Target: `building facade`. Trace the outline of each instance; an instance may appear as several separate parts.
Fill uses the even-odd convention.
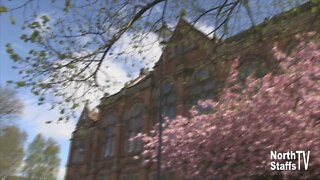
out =
[[[130,82],[119,92],[110,96],[103,97],[99,106],[99,113],[91,112],[86,106],[81,115],[72,136],[66,175],[66,180],[156,180],[156,165],[145,166],[141,159],[133,158],[141,154],[143,146],[139,140],[129,141],[139,133],[148,133],[159,119],[159,107],[161,106],[163,115],[173,119],[176,115],[188,116],[188,110],[202,99],[211,99],[218,100],[219,95],[222,90],[232,62],[235,58],[240,58],[239,70],[240,74],[239,79],[244,79],[249,75],[261,76],[267,72],[277,68],[271,50],[276,41],[288,54],[297,41],[293,36],[299,33],[319,29],[319,22],[312,23],[314,15],[307,11],[309,7],[304,7],[307,9],[296,16],[285,13],[274,18],[268,22],[240,33],[232,37],[219,42],[215,39],[210,39],[183,20],[179,22],[172,36],[164,49],[161,57],[151,73],[142,70],[138,78]],[[180,179],[172,171],[166,171],[163,176],[163,180]],[[162,82],[162,93],[158,90]],[[162,104],[158,103],[160,96]],[[162,62],[162,68],[159,67]]]

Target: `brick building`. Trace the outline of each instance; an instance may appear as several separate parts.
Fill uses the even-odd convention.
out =
[[[295,34],[312,30],[319,30],[319,22],[314,21],[314,15],[309,12],[310,7],[308,3],[302,9],[298,16],[287,13],[282,14],[254,28],[249,29],[219,43],[214,39],[210,39],[183,20],[179,22],[172,36],[167,44],[159,61],[163,62],[162,101],[163,114],[171,118],[177,115],[187,115],[188,109],[201,99],[218,99],[219,94],[223,87],[230,65],[235,58],[240,57],[240,78],[244,78],[250,74],[259,76],[276,67],[271,51],[274,42],[279,42],[280,46],[287,52],[298,42],[293,38]],[[82,113],[72,136],[66,176],[66,180],[155,180],[156,166],[143,166],[141,160],[136,160],[132,157],[139,155],[142,150],[142,145],[139,140],[131,141],[127,140],[141,132],[147,133],[158,120],[160,73],[159,63],[157,63],[152,72],[141,71],[140,76],[126,85],[121,91],[113,95],[102,98],[99,107],[99,114],[90,111],[86,106]],[[181,179],[172,172],[165,172],[163,179]]]

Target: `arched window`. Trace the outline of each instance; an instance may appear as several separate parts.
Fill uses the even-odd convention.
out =
[[[111,180],[110,176],[104,175],[103,176],[99,176],[98,175],[97,180]]]
[[[116,128],[117,118],[115,114],[111,114],[110,116],[107,116],[106,121],[106,126],[104,130],[104,157],[109,157],[113,155],[114,155],[116,139]]]
[[[131,140],[130,139],[135,137],[138,133],[142,132],[142,114],[143,116],[142,109],[142,105],[140,104],[134,104],[129,111],[127,123],[126,141],[125,148],[126,152],[129,153],[135,152],[141,150],[141,146],[142,146],[141,142],[139,139]]]
[[[73,156],[73,162],[77,163],[85,161],[84,160],[84,155],[85,147],[85,143],[83,139],[78,139],[80,140],[76,140],[75,143],[75,150]]]
[[[195,105],[198,109],[200,111],[207,111],[198,107],[197,104],[199,100],[213,99],[215,98],[214,89],[214,82],[213,77],[210,72],[208,68],[201,68],[200,70],[196,71],[193,78],[193,82],[189,88],[190,102],[191,105]]]
[[[175,179],[175,175],[174,172],[170,171],[163,171],[160,178],[162,180],[170,180]],[[152,171],[148,173],[148,180],[155,180],[159,179],[157,177],[157,173],[156,171]]]
[[[109,174],[111,174],[109,170],[104,169],[100,171],[96,177],[97,180],[111,180],[111,175]]]
[[[176,118],[175,117],[176,113],[176,109],[175,105],[176,101],[176,95],[174,89],[174,84],[168,81],[164,81],[162,85],[161,100],[161,106],[162,114],[162,118],[167,117],[170,119]],[[160,102],[159,97],[160,99],[160,95],[158,92],[156,99],[156,119],[158,123],[159,121],[159,117],[160,111],[159,113],[160,107]]]
[[[262,57],[261,57],[258,55],[248,55],[243,58],[239,68],[239,78],[240,82],[244,83],[246,79],[250,76],[251,76],[254,78],[260,78],[267,74],[269,72],[270,72],[277,67],[276,63],[274,64],[272,64],[268,63],[268,61]]]
[[[261,68],[262,64],[260,62],[256,61],[247,61],[249,62],[245,62],[242,66],[239,73],[240,77],[239,77],[241,81],[243,81],[248,77],[251,75],[255,77],[259,77],[264,75],[262,74],[265,74],[265,71]]]
[[[121,180],[138,180],[138,173],[134,171],[131,169],[128,170],[122,175]]]
[[[299,45],[299,41],[296,39],[292,39],[290,40],[285,44],[284,51],[287,55],[291,55],[292,51]]]

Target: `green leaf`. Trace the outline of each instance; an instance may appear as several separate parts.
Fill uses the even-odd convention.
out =
[[[152,23],[148,21],[144,23],[146,27],[147,26],[151,26],[152,24]]]
[[[31,50],[27,53],[29,54],[33,54],[34,52],[34,50]]]
[[[18,81],[16,84],[17,89],[18,88],[26,86],[26,85],[25,81]]]
[[[60,54],[59,57],[59,59],[63,60],[64,59],[67,57],[66,54]]]
[[[39,22],[36,21],[31,23],[27,26],[31,29],[40,28],[40,26]]]
[[[12,54],[10,54],[10,58],[15,62],[16,62],[20,59],[18,55],[14,53]]]
[[[7,7],[4,6],[0,6],[0,14],[3,13],[4,13],[8,11]]]
[[[183,8],[180,12],[180,16],[182,17],[186,16],[186,10],[184,9]]]
[[[65,5],[63,11],[68,12],[71,6],[71,0],[65,0]]]
[[[37,96],[40,94],[38,91],[34,91],[33,94]]]
[[[16,24],[16,21],[14,17],[13,16],[9,16],[8,18],[11,24],[14,25]]]
[[[35,30],[30,36],[30,40],[34,42],[39,35],[39,31],[37,31]]]
[[[46,99],[43,97],[39,97],[39,101],[42,102]]]
[[[70,69],[75,69],[77,67],[73,64],[68,64],[66,67]]]
[[[245,0],[241,1],[243,6],[247,9],[248,7],[249,9],[249,5],[248,0]]]
[[[42,19],[44,24],[48,22],[49,22],[49,17],[45,15],[44,15],[40,17],[42,18],[40,19]]]
[[[27,42],[28,38],[26,34],[22,34],[20,37],[20,39],[24,41],[25,42]]]
[[[78,103],[74,103],[71,108],[74,109],[75,109],[80,106],[79,105]]]
[[[318,12],[318,7],[312,7],[311,12],[314,13]]]

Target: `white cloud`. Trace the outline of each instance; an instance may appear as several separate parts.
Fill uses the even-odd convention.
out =
[[[59,170],[57,178],[57,180],[64,180],[65,175],[66,171],[66,168],[64,167],[60,167]]]
[[[50,124],[46,124],[42,121],[43,122],[39,122],[37,128],[34,130],[49,137],[53,137],[55,139],[70,139],[72,131],[74,130],[75,124],[70,122],[71,121],[64,123],[56,123],[54,122]]]
[[[161,48],[160,44],[159,44],[157,35],[154,33],[150,33],[146,36],[145,34],[141,33],[127,33],[122,36],[122,37],[117,43],[117,48],[115,49],[116,53],[124,52],[125,55],[130,57],[136,60],[149,67],[149,68],[153,67],[154,63],[159,60],[162,51]],[[141,37],[145,37],[142,39],[141,41]],[[135,42],[133,42],[133,39],[135,39]]]
[[[215,29],[215,27],[211,25],[206,24],[201,22],[197,22],[195,25],[195,29],[196,28],[202,32],[207,35],[208,34],[211,33],[210,35],[207,37],[212,38],[214,37],[214,33],[212,33],[211,32]]]
[[[138,67],[146,67],[151,69],[159,58],[162,51],[160,45],[159,46],[157,36],[153,33],[151,33],[138,44],[140,48],[135,48],[131,40],[135,37],[144,35],[141,33],[136,34],[128,33],[123,35],[123,36],[117,43],[114,50],[114,54],[123,52],[123,58],[119,58],[119,61],[112,58],[112,55],[108,55],[102,65],[98,74],[98,82],[103,86],[111,82],[110,86],[101,90],[94,91],[90,85],[86,85],[79,87],[75,85],[77,92],[75,96],[81,97],[87,90],[91,93],[87,93],[84,98],[91,101],[91,107],[94,107],[99,104],[100,99],[105,92],[112,94],[118,92],[123,86],[127,82],[135,78],[139,73],[139,68],[135,68],[129,69],[130,65],[126,64],[125,60],[134,61],[140,63]],[[48,137],[51,137],[58,140],[61,139],[69,139],[76,123],[70,120],[70,121],[66,123],[57,121],[60,115],[58,110],[49,110],[49,103],[41,106],[37,105],[37,100],[33,95],[26,93],[22,99],[23,99],[26,104],[24,118],[23,126],[28,127],[33,129],[34,133],[40,133]],[[90,52],[90,49],[79,54],[79,56]],[[88,68],[88,73],[92,72],[92,67]],[[41,21],[41,18],[37,17],[37,21]],[[51,124],[46,124],[47,121],[51,121]],[[73,89],[72,91],[68,91],[68,93],[74,93]],[[90,39],[85,39],[82,41],[87,41]],[[44,15],[50,16],[47,14],[41,14]],[[107,80],[111,80],[108,83]]]
[[[71,85],[68,89],[67,95],[72,94],[76,97],[83,97],[83,99],[90,101],[91,107],[94,107],[98,105],[101,97],[103,97],[104,93],[113,94],[119,91],[123,87],[125,83],[137,77],[138,74],[141,67],[145,67],[151,69],[159,58],[162,51],[160,46],[157,41],[157,38],[155,34],[151,33],[145,38],[139,44],[138,48],[134,47],[136,44],[132,43],[132,39],[136,39],[134,37],[144,35],[141,33],[136,34],[126,33],[115,45],[112,54],[108,54],[105,58],[97,74],[97,82],[101,88],[97,88],[93,87],[89,84],[83,83],[79,88],[79,84],[75,83]],[[87,67],[83,74],[87,74],[87,76],[96,70],[96,63],[91,66]],[[92,52],[89,49],[80,53],[75,53],[74,56],[83,56]],[[77,64],[79,70],[86,66],[83,64]],[[73,89],[77,91],[74,95],[74,91],[69,91],[69,89]],[[134,62],[136,66],[131,66]],[[118,58],[114,58],[120,54]]]
[[[56,110],[47,110],[49,109],[47,105],[39,106],[37,105],[37,101],[33,96],[29,95],[23,95],[25,96],[21,99],[25,102],[25,107],[23,116],[23,120],[21,120],[21,124],[24,128],[24,129],[28,128],[32,129],[35,134],[41,133],[42,134],[47,137],[50,137],[57,140],[65,140],[70,138],[75,126],[75,123],[71,120],[67,122],[59,122],[57,121],[59,117],[59,112]],[[48,121],[52,121],[52,123],[48,124],[46,122]]]
[[[36,97],[29,93],[24,93],[21,98],[25,104],[25,108],[22,120],[21,121],[21,127],[33,135],[40,133],[47,137],[51,137],[59,142],[61,146],[65,146],[61,142],[71,138],[71,134],[75,127],[75,122],[71,120],[66,123],[57,121],[60,115],[58,110],[49,110],[49,104],[40,106],[37,105],[38,102]],[[127,34],[120,40],[116,51],[118,52],[125,51],[124,56],[131,60],[139,62],[143,67],[152,68],[154,64],[159,58],[162,51],[160,46],[157,42],[157,38],[155,34],[151,34],[145,41],[141,42],[141,48],[135,49],[130,42],[134,34]],[[137,69],[131,70],[127,69],[124,61],[116,61],[109,59],[103,63],[102,72],[99,73],[99,82],[104,85],[107,75],[113,82],[117,82],[104,91],[111,94],[120,90],[124,84],[133,78],[137,75]],[[85,98],[91,100],[93,105],[97,105],[101,96],[102,98],[103,92],[97,92],[95,93],[87,94]],[[66,169],[65,167],[60,167],[57,180],[63,180],[65,175]],[[62,162],[66,161],[66,153],[61,151]],[[81,88],[78,93],[81,94],[85,91],[85,88]],[[128,74],[135,75],[129,78]],[[49,125],[45,122],[52,121]],[[84,38],[84,42],[90,40]],[[136,53],[141,49],[141,53]]]

